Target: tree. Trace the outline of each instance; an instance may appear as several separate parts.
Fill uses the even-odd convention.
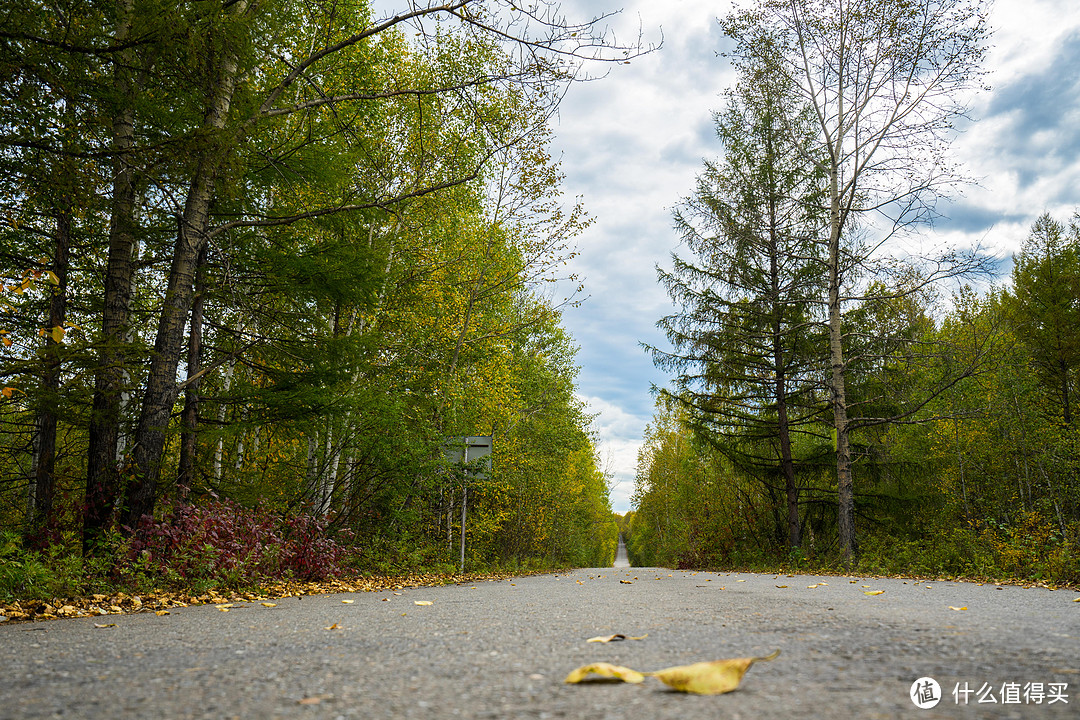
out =
[[[539,298],[537,288],[571,252],[567,243],[586,221],[577,207],[564,212],[558,200],[560,175],[546,152],[548,121],[586,61],[625,60],[641,48],[616,46],[602,35],[603,16],[582,24],[566,23],[555,5],[469,0],[419,4],[377,21],[364,0],[325,4],[294,1],[181,3],[135,0],[44,3],[18,0],[0,16],[0,63],[19,69],[19,81],[0,89],[11,102],[0,114],[0,160],[4,165],[2,214],[20,269],[18,298],[0,330],[57,337],[70,320],[88,329],[80,348],[46,348],[41,357],[62,358],[59,378],[86,395],[58,416],[72,433],[70,476],[84,476],[83,546],[92,551],[109,527],[132,528],[174,489],[196,501],[205,490],[272,502],[278,510],[326,512],[335,523],[382,530],[429,522],[455,499],[436,500],[438,447],[445,434],[474,434],[476,423],[504,424],[523,414],[573,445],[573,470],[557,474],[557,449],[545,446],[542,476],[581,487],[582,508],[600,500],[586,417],[572,399],[572,366],[536,357],[517,368],[503,354],[558,333],[558,305]],[[25,480],[34,410],[47,408],[58,376],[35,362],[32,342],[20,342],[3,359],[5,489]],[[65,235],[55,209],[75,205],[72,220],[82,246],[72,252],[71,277],[55,333],[48,300],[23,288],[61,280],[62,250],[48,243]],[[43,158],[84,187],[87,203],[67,199],[60,184],[32,169]],[[61,133],[60,110],[68,108],[78,131]],[[533,396],[523,390],[535,374],[548,380]],[[491,534],[503,519],[493,511]]]
[[[1045,213],[1036,220],[1020,252],[1014,258],[1012,291],[1008,305],[1018,336],[1029,349],[1038,373],[1056,393],[1063,424],[1072,425],[1073,377],[1080,362],[1080,227],[1075,223],[1068,228]]]
[[[782,476],[787,505],[786,540],[792,551],[800,545],[799,493],[790,437],[818,419],[814,309],[821,282],[819,246],[814,240],[820,226],[821,172],[803,160],[812,153],[813,134],[810,115],[790,115],[784,108],[797,100],[784,76],[774,70],[776,59],[763,49],[759,64],[745,66],[737,87],[727,93],[726,110],[716,114],[717,134],[726,149],[722,163],[707,162],[693,198],[685,200],[675,213],[676,226],[696,260],[686,261],[676,256],[672,272],[659,271],[660,279],[682,311],[659,322],[675,349],[671,353],[650,347],[657,365],[678,371],[674,395],[689,407],[692,425],[736,466],[769,482],[773,475]],[[784,125],[790,119],[797,127]]]
[[[949,135],[966,110],[964,103],[981,78],[980,64],[986,51],[988,2],[977,0],[759,0],[755,9],[735,13],[725,20],[725,32],[736,40],[735,62],[745,64],[758,59],[763,36],[778,44],[781,61],[778,67],[812,111],[818,139],[817,150],[805,159],[820,167],[826,178],[827,311],[829,335],[830,389],[836,444],[839,540],[845,563],[850,564],[857,549],[844,342],[844,310],[859,267],[878,253],[895,233],[932,219],[935,202],[960,179],[945,157]],[[857,230],[871,228],[881,219],[885,229],[862,247],[847,245]]]

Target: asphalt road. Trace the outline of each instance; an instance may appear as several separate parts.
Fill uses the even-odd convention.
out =
[[[143,614],[0,625],[0,718],[455,718],[893,718],[1075,718],[1080,717],[1080,604],[1077,592],[970,584],[832,577],[697,573],[653,568],[608,568],[469,585],[282,599],[272,608],[249,602],[224,613],[213,606],[176,609],[167,616]],[[752,666],[737,691],[716,697],[676,694],[651,677],[642,684],[563,684],[566,673],[581,665],[604,660],[644,671],[720,658],[764,655],[780,648],[777,660]],[[932,709],[918,710],[908,695],[913,682],[927,675],[940,683],[940,703]],[[589,637],[616,633],[648,638],[607,644],[585,643]]]

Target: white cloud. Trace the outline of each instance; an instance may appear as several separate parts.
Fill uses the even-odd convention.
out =
[[[586,404],[589,413],[599,414],[594,424],[598,437],[597,449],[603,470],[611,475],[612,488],[611,495],[612,506],[616,512],[623,513],[630,509],[630,498],[634,489],[638,451],[648,418],[643,419],[640,413],[627,412],[623,406],[601,398],[578,395],[579,399]]]

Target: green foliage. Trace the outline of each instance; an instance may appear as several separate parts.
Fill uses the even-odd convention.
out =
[[[1013,579],[1069,585],[1080,581],[1080,474],[1080,439],[1075,425],[1064,422],[1060,375],[1045,373],[1032,329],[1019,323],[1014,291],[996,290],[980,298],[968,289],[956,296],[937,322],[931,320],[941,302],[932,295],[894,297],[881,286],[876,300],[851,313],[846,321],[860,337],[861,350],[852,363],[850,394],[859,410],[853,413],[860,483],[855,499],[863,540],[856,572]],[[835,482],[828,471],[830,446],[811,441],[799,451],[802,456],[822,458],[816,469],[806,462],[800,481],[804,541],[796,554],[783,549],[774,529],[783,503],[775,487],[747,485],[746,480],[698,450],[678,458],[676,448],[692,439],[691,426],[663,405],[646,441],[631,527],[631,546],[640,556],[634,561],[705,567],[831,568],[840,566],[835,538]],[[901,424],[874,423],[873,419],[895,415],[913,395],[930,398]],[[1051,295],[1052,275],[1044,274],[1023,293]],[[1033,227],[1033,237],[1040,240],[1049,226],[1044,217]],[[726,497],[713,491],[719,483],[731,494]],[[705,521],[716,514],[721,521],[710,528]],[[1058,326],[1043,316],[1048,333]],[[1041,337],[1064,337],[1058,331]]]
[[[462,22],[438,8],[418,9],[419,40],[397,26],[375,28],[368,3],[129,3],[44,4],[18,0],[1,16],[0,68],[13,79],[0,87],[0,233],[5,271],[0,291],[0,526],[24,529],[24,540],[83,534],[83,547],[52,544],[54,556],[20,554],[12,588],[73,581],[97,558],[123,554],[126,582],[236,586],[286,569],[299,540],[287,537],[269,557],[236,557],[195,531],[166,544],[163,507],[222,515],[209,497],[228,498],[237,519],[260,513],[327,524],[329,533],[354,538],[333,564],[354,571],[454,566],[463,508],[469,564],[606,564],[615,549],[607,485],[595,458],[589,418],[574,396],[574,345],[559,326],[559,311],[574,299],[552,300],[544,285],[559,280],[575,236],[590,222],[579,205],[564,207],[559,168],[548,152],[551,117],[578,43],[592,50],[606,42],[587,24],[541,37],[513,35],[534,30],[493,17]],[[447,436],[495,435],[493,471],[481,480],[446,466],[442,450]],[[56,434],[52,465],[42,459],[42,438]],[[51,321],[59,299],[68,313],[63,323]],[[41,430],[53,411],[56,433]],[[543,61],[548,47],[561,61]],[[69,273],[59,271],[70,248]]]
[[[109,573],[112,557],[84,559],[75,551],[76,539],[69,535],[40,550],[26,550],[18,533],[6,530],[0,536],[0,601],[27,600],[50,600],[54,598],[74,597],[98,591],[110,586]]]

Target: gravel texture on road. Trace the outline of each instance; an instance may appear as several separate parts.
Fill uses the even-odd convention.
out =
[[[695,572],[655,568],[604,568],[465,585],[279,599],[274,607],[242,602],[224,612],[213,606],[181,608],[166,616],[143,614],[0,625],[0,657],[6,675],[0,689],[0,718],[158,719],[179,718],[721,718],[1080,718],[1080,604],[1074,591],[940,581]],[[638,686],[619,683],[563,684],[564,677],[577,666],[604,661],[646,671],[707,660],[766,655],[779,648],[779,658],[752,666],[736,691],[715,697],[675,693],[651,677]],[[908,695],[913,683],[921,677],[933,677],[941,687],[938,706],[919,710]],[[590,637],[618,633],[647,638],[602,644],[585,642]]]

